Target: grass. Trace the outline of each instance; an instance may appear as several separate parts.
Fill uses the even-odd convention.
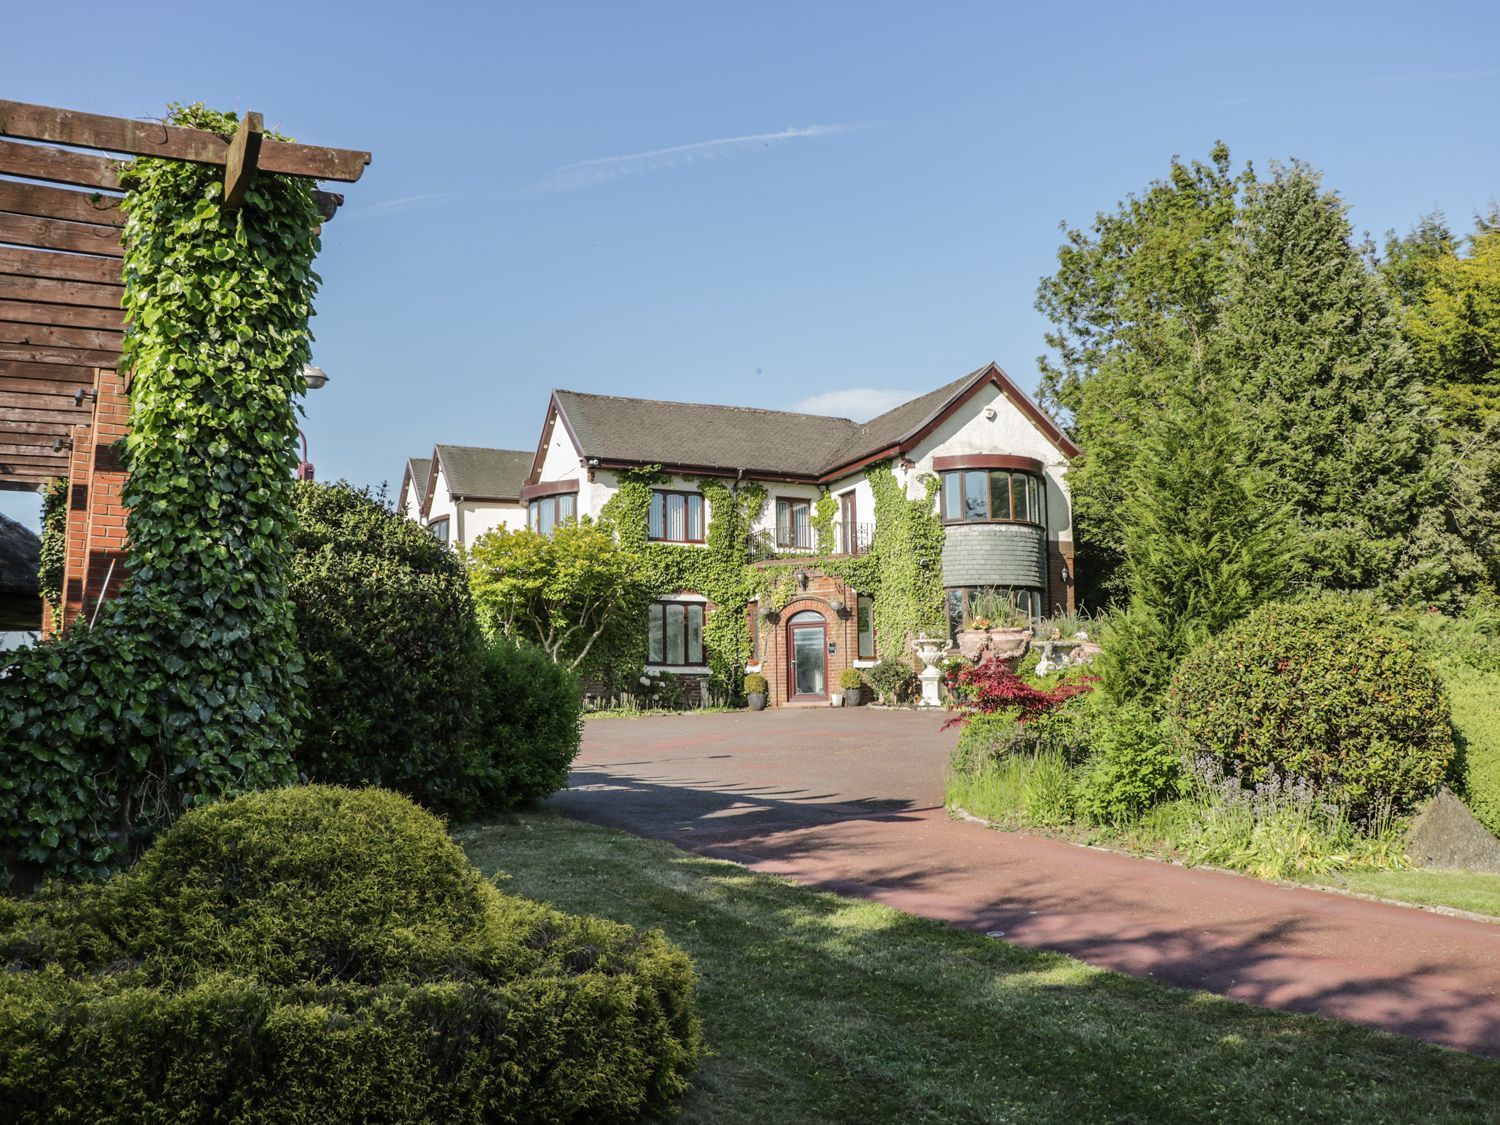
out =
[[[1347,872],[1315,880],[1314,883],[1365,895],[1426,906],[1441,906],[1500,918],[1500,875],[1436,870]]]
[[[1103,971],[1057,954],[1029,951],[870,903],[813,891],[731,864],[693,856],[666,845],[540,813],[464,828],[456,835],[483,871],[508,874],[506,891],[660,930],[690,952],[701,976],[699,1002],[710,1050],[683,1105],[683,1119],[696,1122],[949,1121],[1079,1122],[1463,1121],[1488,1119],[1500,1099],[1500,1064],[1334,1021],[1280,1013]]]

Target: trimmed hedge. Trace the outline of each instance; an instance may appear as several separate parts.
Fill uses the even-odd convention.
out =
[[[541,799],[566,786],[569,770],[580,746],[582,730],[582,696],[576,678],[531,644],[497,638],[482,655],[479,670],[480,699],[470,739],[488,778],[481,799],[487,808],[504,808]]]
[[[11,969],[0,980],[0,1102],[15,1121],[178,1119],[364,1121],[626,1120],[663,1108],[682,1092],[700,1047],[691,962],[664,938],[598,919],[573,917],[500,893],[475,870],[438,821],[394,793],[311,787],[253,795],[187,814],[124,876],[30,901],[0,900],[0,954]]]
[[[1278,777],[1303,779],[1365,813],[1388,803],[1399,812],[1431,793],[1442,780],[1455,752],[1448,703],[1440,682],[1415,648],[1386,624],[1368,601],[1340,595],[1326,595],[1312,600],[1268,604],[1193,651],[1178,668],[1167,697],[1168,717],[1194,753],[1209,753],[1252,782]]]
[[[300,482],[293,496],[298,523],[293,531],[289,586],[307,685],[307,714],[298,731],[294,757],[304,779],[346,785],[380,785],[412,795],[428,806],[451,812],[477,811],[470,768],[463,749],[477,699],[476,667],[482,642],[463,566],[457,555],[416,524],[393,513],[368,492],[347,485]]]

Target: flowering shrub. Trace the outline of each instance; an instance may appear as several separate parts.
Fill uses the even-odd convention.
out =
[[[948,720],[943,729],[965,724],[976,715],[1015,710],[1018,722],[1025,723],[1048,713],[1069,699],[1091,691],[1097,682],[1096,677],[1086,675],[1078,679],[1063,682],[1049,690],[1039,689],[1027,683],[1002,660],[990,659],[976,665],[950,666],[945,676],[950,699],[957,704],[958,714]]]

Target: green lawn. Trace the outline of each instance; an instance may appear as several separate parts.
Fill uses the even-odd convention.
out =
[[[691,953],[702,976],[699,999],[710,1051],[682,1108],[692,1122],[906,1121],[1144,1122],[1193,1121],[1489,1121],[1500,1100],[1500,1064],[1336,1022],[1272,1012],[1093,968],[1063,956],[1029,951],[862,901],[811,891],[731,864],[694,857],[671,847],[541,813],[461,828],[455,833],[483,871],[508,873],[505,890],[664,932]]]
[[[1432,870],[1345,872],[1312,882],[1361,894],[1429,906],[1444,906],[1500,918],[1500,875]]]

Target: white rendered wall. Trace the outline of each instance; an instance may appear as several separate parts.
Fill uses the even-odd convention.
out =
[[[527,526],[527,507],[517,502],[465,500],[459,503],[460,528],[454,530],[454,542],[460,542],[467,550],[480,535],[501,526],[512,529],[521,529]]]

